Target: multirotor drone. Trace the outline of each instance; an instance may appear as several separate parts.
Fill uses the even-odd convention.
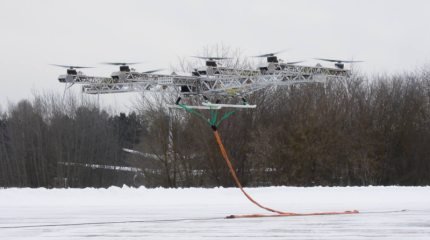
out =
[[[191,72],[191,76],[173,74],[156,74],[160,69],[142,72],[138,72],[129,66],[141,63],[104,63],[102,64],[119,66],[119,71],[111,73],[111,77],[102,77],[88,76],[77,70],[89,67],[76,66],[52,65],[67,68],[67,74],[61,75],[57,79],[62,83],[66,83],[66,90],[75,84],[82,84],[82,92],[86,94],[101,94],[131,92],[141,92],[174,93],[180,96],[203,96],[207,99],[203,106],[189,106],[194,108],[237,107],[247,108],[256,106],[246,104],[239,105],[213,104],[206,97],[220,98],[225,97],[238,97],[243,99],[248,94],[267,87],[277,85],[287,85],[307,83],[325,83],[331,80],[347,80],[351,75],[350,70],[344,69],[344,63],[354,63],[363,61],[348,61],[316,58],[321,61],[335,62],[335,68],[327,68],[320,65],[312,66],[297,65],[304,61],[290,62],[284,62],[275,55],[282,52],[276,52],[252,57],[266,58],[266,62],[260,63],[256,69],[229,68],[222,66],[219,62],[230,58],[218,57],[207,57],[193,56],[199,59],[205,60],[205,66],[196,68]]]

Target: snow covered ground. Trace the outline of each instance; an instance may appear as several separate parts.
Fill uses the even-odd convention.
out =
[[[137,189],[125,187],[121,188],[112,187],[108,189],[0,189],[0,239],[71,239],[92,238],[98,239],[111,238],[126,239],[157,239],[161,238],[180,239],[339,239],[430,239],[430,187],[357,187],[335,188],[321,187],[307,188],[285,187],[253,188],[246,189],[250,195],[264,206],[283,211],[303,213],[354,210],[359,210],[360,214],[346,215],[283,217],[271,218],[225,219],[224,216],[256,213],[271,214],[250,203],[238,188],[196,189]],[[401,212],[402,208],[410,211]],[[383,213],[375,212],[394,211]]]

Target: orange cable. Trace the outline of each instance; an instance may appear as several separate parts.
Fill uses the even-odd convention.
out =
[[[345,214],[349,214],[360,213],[356,210],[352,211],[338,212],[313,213],[298,214],[296,213],[287,213],[275,210],[265,207],[261,205],[250,197],[244,190],[241,185],[229,160],[227,154],[219,136],[217,131],[215,129],[214,133],[221,150],[222,154],[226,161],[235,180],[238,186],[247,198],[252,202],[261,208],[262,208],[268,211],[277,213],[280,215],[264,215],[260,214],[244,215],[233,215],[226,217],[229,218],[240,218],[261,217],[270,217],[291,216],[296,216],[317,215],[326,215]]]

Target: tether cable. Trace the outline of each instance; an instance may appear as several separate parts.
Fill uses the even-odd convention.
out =
[[[264,209],[268,211],[278,213],[277,215],[264,215],[260,214],[244,215],[233,215],[225,217],[227,218],[242,218],[263,217],[270,217],[293,216],[297,216],[320,215],[328,215],[349,214],[353,214],[360,213],[356,210],[352,211],[336,212],[311,213],[291,213],[283,212],[271,209],[263,206],[251,198],[245,191],[242,187],[229,160],[216,128],[215,127],[214,132],[214,133],[222,153],[222,154],[226,161],[232,175],[236,182],[238,186],[247,198],[252,202],[259,207]]]
[[[235,217],[229,216],[225,218],[214,217],[212,218],[202,218],[180,219],[172,219],[150,220],[144,220],[126,221],[104,222],[77,223],[63,224],[56,224],[36,225],[18,226],[14,226],[0,227],[0,229],[10,229],[31,228],[54,227],[80,226],[91,225],[106,225],[113,224],[136,223],[146,223],[169,222],[192,221],[202,221],[219,220],[231,218],[259,217],[272,217],[287,216],[287,215],[279,214],[280,215],[263,215],[255,214],[253,215],[241,215],[243,216],[231,215]],[[360,214],[378,214],[397,213],[411,211],[415,210],[402,209],[404,210],[381,211],[373,212],[360,212]],[[288,215],[289,216],[297,216],[318,215],[336,215],[334,214],[294,214]]]
[[[79,223],[61,224],[56,224],[36,225],[18,226],[14,226],[0,227],[0,229],[11,229],[32,228],[55,227],[81,226],[90,225],[106,225],[113,224],[136,223],[146,223],[169,222],[192,221],[200,221],[221,220],[231,218],[233,218],[229,216],[225,218],[213,217],[215,218],[202,218],[180,219],[172,219],[150,220],[144,220],[126,221],[104,222]],[[376,214],[397,213],[409,211],[415,211],[413,210],[402,209],[404,210],[383,211],[371,212],[360,212],[360,214]],[[261,215],[263,216],[257,215],[244,215],[241,217],[248,216],[260,217],[264,216],[268,217],[285,216],[280,214],[278,215]],[[296,215],[287,215],[290,216],[306,216],[306,214],[298,214]],[[240,216],[232,215],[236,218],[240,218]],[[327,215],[335,215],[333,214],[324,214]]]
[[[252,202],[261,208],[265,209],[265,210],[281,214],[286,214],[283,212],[274,210],[270,208],[265,207],[261,205],[250,197],[244,190],[241,185],[231,164],[229,160],[224,147],[222,143],[217,130],[215,130],[214,133],[220,148],[223,156],[225,159],[232,175],[236,182],[238,186],[246,197]]]
[[[10,229],[29,228],[52,227],[60,227],[75,226],[96,225],[120,224],[129,223],[149,223],[166,222],[170,222],[191,221],[200,221],[217,220],[226,219],[224,218],[216,217],[212,218],[202,218],[180,219],[173,219],[151,220],[144,220],[126,221],[104,222],[79,223],[61,224],[54,224],[38,225],[16,226],[14,226],[0,227],[0,229]]]

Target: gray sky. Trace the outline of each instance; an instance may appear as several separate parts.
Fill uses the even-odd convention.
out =
[[[323,58],[366,60],[361,66],[365,72],[398,72],[420,66],[429,61],[430,51],[430,1],[374,1],[338,1],[318,0],[272,1],[268,0],[252,1],[231,0],[227,1],[204,1],[200,0],[178,1],[108,1],[104,0],[84,1],[80,0],[66,1],[38,1],[0,0],[0,72],[2,76],[0,91],[0,104],[5,108],[7,100],[15,101],[31,97],[31,89],[43,90],[47,89],[62,92],[64,87],[56,78],[66,70],[47,65],[52,64],[94,66],[99,68],[85,70],[86,75],[109,76],[117,67],[96,65],[102,61],[123,62],[148,61],[135,67],[142,71],[168,67],[176,62],[176,56],[192,55],[205,46],[222,42],[227,45],[244,49],[247,56],[276,51],[286,48],[292,49],[279,57],[289,61]],[[113,103],[120,109],[132,98],[133,94],[102,95],[102,101]],[[315,65],[315,61],[311,60],[304,64]],[[77,92],[79,87],[73,87]]]

